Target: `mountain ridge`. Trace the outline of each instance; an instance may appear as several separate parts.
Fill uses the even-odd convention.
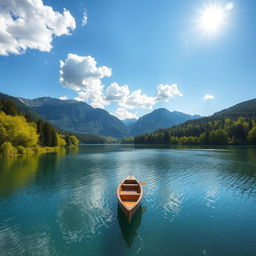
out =
[[[191,115],[176,111],[170,111],[165,108],[158,108],[147,114],[139,118],[135,124],[134,123],[130,132],[130,136],[135,136],[140,135],[145,133],[149,133],[161,128],[161,129],[168,128],[175,125],[180,124],[192,119],[198,118],[201,116],[195,115]]]
[[[20,99],[37,112],[47,120],[58,127],[65,130],[78,133],[87,133],[99,136],[113,137],[118,139],[122,138],[126,136],[128,132],[126,127],[123,122],[116,117],[108,113],[106,110],[92,107],[88,104],[84,102],[72,100],[62,100],[54,98],[48,97],[39,97],[41,98],[30,99],[22,98]]]
[[[47,96],[30,99],[22,97],[14,97],[5,95],[5,98],[11,98],[16,104],[21,105],[25,112],[31,113],[51,123],[55,126],[62,130],[80,134],[91,134],[97,136],[112,137],[117,139],[121,139],[130,136],[136,136],[145,133],[149,133],[161,128],[162,129],[185,122],[191,119],[198,118],[199,116],[185,114],[181,112],[175,111],[170,112],[170,111],[164,108],[156,109],[149,113],[140,117],[137,121],[136,119],[120,120],[103,109],[94,108],[87,103],[70,99],[66,100],[63,100]]]
[[[199,144],[223,145],[228,144],[256,144],[256,99],[251,99],[253,100],[244,101],[215,113],[210,116],[188,121],[182,124],[168,128],[159,130],[149,134],[144,134],[135,138],[134,140],[136,144]]]

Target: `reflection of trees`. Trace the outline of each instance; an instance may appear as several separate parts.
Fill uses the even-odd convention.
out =
[[[0,158],[0,196],[4,196],[8,195],[13,192],[17,189],[26,186],[33,178],[36,172],[38,172],[38,178],[43,177],[45,173],[50,172],[56,168],[56,165],[60,163],[64,156],[68,153],[76,154],[78,151],[78,147],[70,147],[70,149],[61,148],[57,151],[52,153],[40,154],[32,154],[15,157],[10,157]]]
[[[0,159],[0,196],[4,196],[9,194],[16,190],[17,189],[24,186],[32,180],[39,167],[39,160],[40,156],[34,154],[27,156],[23,156],[12,158],[9,157]]]
[[[121,231],[123,238],[126,242],[129,248],[130,247],[131,247],[135,237],[137,236],[137,232],[136,232],[139,227],[141,223],[142,214],[146,211],[146,208],[144,207],[139,206],[139,207],[137,210],[130,223],[124,214],[119,205],[118,208],[118,219]]]
[[[79,146],[74,145],[66,148],[67,154],[77,154],[79,150]]]

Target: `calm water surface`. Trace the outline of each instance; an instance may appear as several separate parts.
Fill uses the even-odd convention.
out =
[[[194,148],[183,147],[173,148],[135,147],[131,145],[87,145],[78,150],[25,157],[0,159],[0,255],[160,255],[203,255],[244,255],[256,255],[256,148],[250,147]],[[116,190],[118,183],[132,172],[139,180],[147,182],[141,206],[133,219],[132,223],[128,224],[117,203]]]

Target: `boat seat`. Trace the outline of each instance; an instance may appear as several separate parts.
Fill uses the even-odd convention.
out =
[[[127,187],[138,187],[140,185],[138,184],[122,184],[122,186]]]
[[[120,195],[138,195],[138,196],[141,194],[136,192],[138,191],[122,191],[121,190]]]

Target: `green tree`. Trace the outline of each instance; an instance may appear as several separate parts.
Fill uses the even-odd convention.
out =
[[[65,137],[66,145],[68,146],[72,145],[72,143],[70,135],[66,135]]]
[[[79,144],[79,140],[74,136],[73,135],[71,136],[70,137],[72,145],[78,145]]]
[[[0,113],[0,129],[1,133],[0,138],[1,143],[8,141],[12,143],[12,145],[16,146],[21,145],[25,147],[30,147],[36,145],[38,142],[38,135],[36,131],[35,125],[32,123],[27,123],[26,119],[22,116],[16,116],[6,115],[5,113],[1,112]]]
[[[212,144],[216,144],[220,145],[227,144],[228,141],[227,132],[222,129],[217,129],[219,130],[211,131],[209,134],[209,143]]]
[[[55,130],[52,125],[48,124],[50,123],[45,122],[43,126],[43,134],[44,142],[44,146],[54,147],[57,146],[58,142],[57,139],[57,135]]]
[[[6,142],[3,143],[0,148],[1,153],[5,156],[12,155],[18,154],[17,153],[17,149],[13,146],[11,142],[6,141]]]
[[[205,132],[203,133],[199,136],[199,144],[208,144],[209,140],[209,134]]]
[[[169,144],[170,142],[170,136],[167,130],[165,130],[163,138],[163,143],[165,144]]]
[[[21,115],[21,113],[14,102],[9,100],[3,100],[1,105],[1,109],[5,114],[14,116],[17,115]]]
[[[44,122],[42,120],[38,120],[37,123],[37,132],[39,135],[39,145],[43,146],[45,145],[44,130]]]
[[[66,144],[66,142],[64,138],[63,139],[63,135],[57,133],[57,146],[60,147],[64,147]]]
[[[252,144],[256,144],[256,126],[254,126],[250,131],[248,134],[248,141]]]

